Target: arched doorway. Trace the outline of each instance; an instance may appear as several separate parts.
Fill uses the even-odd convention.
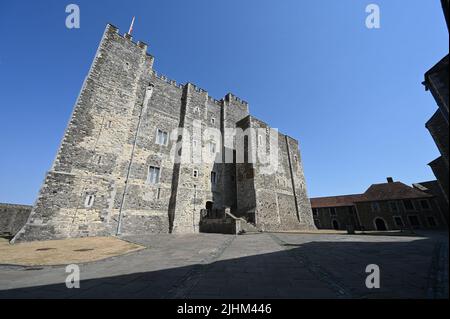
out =
[[[339,224],[337,220],[333,220],[332,222],[332,226],[334,230],[339,230]]]
[[[376,218],[374,222],[376,229],[376,230],[381,231],[386,231],[387,229],[387,227],[385,221],[381,218]]]

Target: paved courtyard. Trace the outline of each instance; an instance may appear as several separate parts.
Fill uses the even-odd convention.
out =
[[[67,289],[65,283],[66,274],[64,266],[27,267],[0,265],[0,298],[448,298],[448,233],[435,232],[406,237],[394,236],[270,233],[236,236],[212,234],[186,235],[151,235],[144,237],[122,237],[126,240],[144,245],[147,249],[125,255],[80,265],[81,281],[79,289]],[[368,289],[365,284],[367,275],[365,269],[368,264],[376,264],[381,268],[380,289]]]

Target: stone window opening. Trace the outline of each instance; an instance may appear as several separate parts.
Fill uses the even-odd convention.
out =
[[[160,129],[157,129],[156,143],[159,145],[167,146],[168,144],[168,133]]]
[[[214,125],[215,125],[215,120],[216,122],[215,118],[211,118],[211,124]]]
[[[199,171],[196,169],[194,169],[193,172],[193,176],[194,178],[198,178],[199,174]]]
[[[93,206],[95,199],[95,195],[91,194],[88,194],[85,199],[85,200],[84,204],[85,208],[91,208]]]
[[[158,188],[157,190],[157,194],[156,199],[160,200],[158,199],[160,199],[161,189],[162,188]]]
[[[263,144],[263,136],[262,135],[258,135],[258,144],[261,145]]]
[[[153,184],[158,184],[160,181],[160,168],[155,166],[151,166],[149,167],[148,176],[148,183]]]
[[[216,152],[216,143],[212,141],[210,143],[209,141],[210,151],[211,154],[215,154]]]

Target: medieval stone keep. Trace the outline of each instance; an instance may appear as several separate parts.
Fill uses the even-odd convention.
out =
[[[192,84],[180,85],[153,71],[154,58],[147,53],[147,45],[142,42],[134,43],[129,33],[121,36],[115,26],[108,25],[78,99],[54,163],[47,175],[28,221],[14,239],[19,241],[88,236],[103,236],[119,234],[169,233],[199,233],[202,216],[227,211],[229,216],[249,222],[260,230],[279,230],[315,228],[306,189],[298,143],[295,139],[273,131],[268,125],[250,116],[248,104],[230,93],[220,100],[211,99],[208,93]],[[242,144],[249,155],[256,150],[276,145],[275,169],[268,172],[264,163],[249,161],[246,154],[243,162],[237,161],[237,147]],[[238,143],[235,136],[231,143],[224,138],[226,128],[243,130],[244,143]],[[196,152],[199,148],[201,154],[207,153],[213,156],[213,161],[199,161]],[[223,133],[217,138],[208,132]],[[254,133],[264,131],[272,134]]]

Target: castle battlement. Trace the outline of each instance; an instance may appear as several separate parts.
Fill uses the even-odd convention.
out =
[[[247,102],[243,100],[231,93],[229,93],[225,96],[225,100],[230,102],[233,101],[243,105],[244,106],[248,106],[248,102]]]
[[[192,87],[196,92],[200,93],[204,93],[208,94],[207,90],[205,90],[194,84],[190,82],[186,83],[186,85],[188,85],[192,86]]]
[[[172,85],[178,88],[182,89],[185,86],[176,82],[178,81],[173,80],[162,74],[159,74],[156,70],[152,70],[152,74],[157,78],[160,80]]]
[[[208,95],[208,100],[213,103],[219,106],[222,106],[222,100],[218,100]]]
[[[146,42],[140,41],[134,42],[133,39],[132,35],[125,33],[122,36],[120,33],[120,29],[115,26],[111,24],[107,24],[106,30],[105,33],[109,31],[110,32],[116,33],[118,36],[123,38],[124,39],[128,40],[132,43],[137,47],[145,51],[148,56],[152,56],[147,52],[148,48],[148,44],[144,43]]]
[[[248,102],[238,97],[231,93],[228,93],[224,98],[219,100],[212,97],[208,95],[208,91],[190,82],[183,84],[177,83],[177,81],[170,79],[166,76],[162,74],[159,74],[156,70],[152,70],[154,76],[159,79],[163,81],[176,87],[181,89],[188,84],[192,86],[195,91],[199,93],[206,93],[208,96],[208,100],[219,106],[222,106],[222,102],[224,101],[234,102],[242,105],[248,108]],[[110,31],[115,33],[119,36],[129,41],[141,49],[147,51],[148,47],[147,43],[140,41],[134,43],[133,38],[129,33],[120,34],[119,28],[109,23],[106,28],[106,32]],[[151,56],[151,54],[147,53],[148,56]]]

